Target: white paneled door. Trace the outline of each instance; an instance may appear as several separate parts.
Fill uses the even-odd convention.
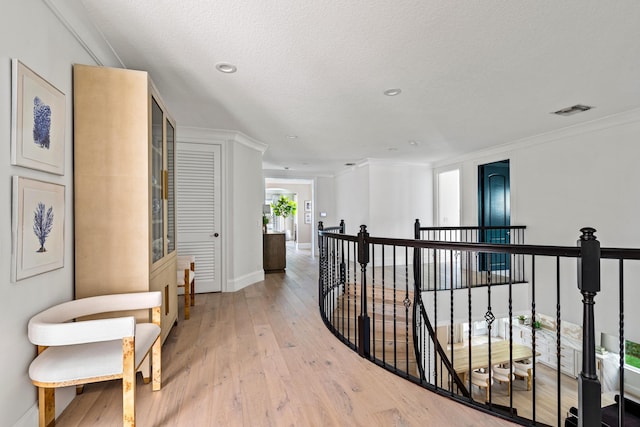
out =
[[[176,151],[177,185],[176,191],[177,209],[177,245],[178,255],[194,255],[196,259],[196,293],[215,292],[221,292],[221,239],[220,235],[221,223],[220,211],[221,187],[220,179],[221,173],[220,145],[178,142]]]

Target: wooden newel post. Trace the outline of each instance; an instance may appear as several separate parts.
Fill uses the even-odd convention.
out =
[[[347,292],[346,291],[345,282],[346,284],[346,268],[345,259],[344,240],[341,240],[340,245],[341,243],[341,247],[340,254],[341,252],[340,275],[340,285],[341,283],[343,293]],[[346,228],[344,220],[342,219],[339,224],[340,228],[340,234],[345,234],[345,230]]]
[[[582,234],[577,242],[582,251],[577,266],[578,287],[583,297],[583,331],[582,354],[582,368],[578,382],[579,401],[578,418],[579,426],[601,426],[601,386],[596,373],[595,338],[594,309],[594,298],[600,290],[600,243],[594,234],[596,230],[589,227],[581,229]]]
[[[324,228],[323,221],[318,221],[318,236],[319,264],[319,282],[318,286],[319,290],[319,303],[321,308],[323,307],[324,293],[324,276],[323,272],[326,270],[323,268],[325,265],[325,253],[323,245],[324,236],[321,234]]]
[[[358,235],[358,262],[361,267],[361,310],[358,320],[358,351],[361,357],[369,357],[370,353],[370,321],[367,310],[367,294],[366,271],[366,267],[369,262],[369,251],[368,240],[369,234],[366,229],[366,225],[361,225]]]
[[[417,248],[414,248],[413,261],[414,278],[414,282],[415,292],[419,292],[421,288],[421,270],[422,266],[421,257],[421,249]],[[419,219],[416,219],[414,225],[414,239],[420,240],[420,223]]]

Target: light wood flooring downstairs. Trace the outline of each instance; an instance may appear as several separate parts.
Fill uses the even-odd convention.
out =
[[[317,289],[317,260],[310,257],[310,251],[289,249],[286,273],[268,274],[264,280],[235,293],[198,294],[189,321],[181,320],[171,332],[163,348],[163,388],[155,393],[139,379],[137,387],[137,426],[506,426],[512,423],[475,410],[421,388],[386,371],[364,359],[338,341],[325,327],[318,312]],[[57,426],[121,426],[121,384],[118,380],[87,385],[57,420]]]

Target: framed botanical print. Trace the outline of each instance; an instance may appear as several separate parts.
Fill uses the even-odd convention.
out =
[[[65,95],[44,79],[17,59],[12,59],[12,66],[11,160],[12,164],[48,172],[60,175],[64,174],[66,106]]]
[[[17,176],[13,176],[12,213],[12,281],[18,281],[32,276],[63,267],[64,263],[64,230],[65,208],[65,186]]]

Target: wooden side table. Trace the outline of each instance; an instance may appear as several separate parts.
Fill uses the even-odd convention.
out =
[[[286,267],[286,256],[285,233],[265,233],[263,236],[263,268],[265,273],[280,272],[284,272]]]

